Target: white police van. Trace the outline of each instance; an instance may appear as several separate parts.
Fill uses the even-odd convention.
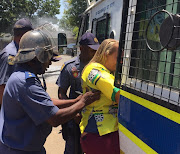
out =
[[[107,38],[113,38],[119,41],[119,56],[117,60],[117,67],[115,77],[115,85],[121,88],[120,95],[118,118],[119,126],[120,145],[121,153],[137,154],[146,153],[165,153],[170,154],[180,153],[180,76],[180,15],[180,1],[176,0],[87,0],[88,7],[82,15],[82,20],[79,33],[79,37],[88,30],[92,32],[98,39],[100,43]]]
[[[79,36],[81,36],[84,32],[89,31],[90,31],[94,34],[95,34],[99,41],[100,42],[101,42],[105,39],[110,37],[115,39],[119,40],[120,33],[122,8],[123,6],[122,0],[92,0],[87,2],[88,7],[82,15],[82,20],[80,28]]]

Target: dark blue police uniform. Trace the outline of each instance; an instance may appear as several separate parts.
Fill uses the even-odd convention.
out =
[[[81,83],[81,73],[84,67],[84,66],[81,62],[80,64],[79,56],[77,56],[66,62],[62,65],[60,74],[57,80],[56,84],[63,89],[67,90],[71,85],[69,96],[70,99],[73,99],[77,97],[79,95],[74,91],[78,91],[82,92]]]
[[[12,65],[11,60],[11,58],[15,56],[17,53],[18,49],[18,45],[13,41],[7,45],[1,52],[0,50],[0,85],[5,84],[6,84],[6,83],[10,76],[13,72],[15,68],[16,65]]]
[[[42,86],[40,81],[38,77],[33,74],[30,69],[19,67],[17,64],[17,67],[13,74],[9,78],[4,91],[3,101],[1,109],[0,118],[0,152],[7,154],[45,154],[45,150],[43,146],[45,142],[47,137],[51,133],[52,127],[46,122],[51,116],[55,115],[58,111],[58,107],[54,106],[49,96],[46,92]]]
[[[66,90],[70,87],[70,89],[69,98],[72,99],[76,98],[80,94],[78,94],[74,91],[78,91],[82,92],[81,81],[81,73],[84,67],[84,66],[80,61],[79,56],[77,56],[66,62],[62,65],[60,74],[57,80],[56,84],[63,89]],[[66,141],[65,150],[64,154],[71,154],[80,153],[79,150],[81,151],[79,138],[80,134],[79,125],[74,122],[74,120],[72,120],[62,125],[63,129],[62,131],[63,135],[63,137]]]

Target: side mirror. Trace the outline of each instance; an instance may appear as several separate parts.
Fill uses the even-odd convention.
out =
[[[61,54],[63,52],[63,48],[66,47],[67,47],[67,38],[65,33],[58,33],[58,50]]]

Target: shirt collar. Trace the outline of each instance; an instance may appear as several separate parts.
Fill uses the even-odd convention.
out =
[[[18,52],[19,48],[19,45],[14,41],[15,46]]]

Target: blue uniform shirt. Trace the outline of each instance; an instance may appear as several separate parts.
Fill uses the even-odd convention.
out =
[[[82,92],[81,81],[81,73],[84,67],[84,66],[81,62],[80,64],[79,56],[77,56],[66,62],[64,64],[61,69],[61,71],[56,83],[57,85],[63,89],[67,90],[71,85],[69,96],[69,98],[71,98],[72,99],[77,97],[79,95],[74,91],[78,91]]]
[[[0,85],[5,84],[6,84],[6,83],[10,76],[13,72],[15,67],[15,65],[12,65],[8,64],[8,57],[10,56],[14,57],[17,53],[18,49],[18,45],[13,41],[7,45],[1,52],[0,50]]]
[[[29,70],[21,67],[17,67],[15,72],[11,75],[6,85],[3,98],[3,102],[1,110],[0,119],[0,139],[3,144],[10,148],[25,151],[39,151],[40,154],[43,149],[43,146],[47,137],[51,133],[52,127],[46,122],[51,116],[55,115],[58,110],[58,107],[54,106],[49,96],[43,88],[40,81],[37,76],[36,76]],[[8,151],[0,151],[5,153]],[[13,152],[9,152],[13,154]],[[0,148],[1,150],[1,145]]]

